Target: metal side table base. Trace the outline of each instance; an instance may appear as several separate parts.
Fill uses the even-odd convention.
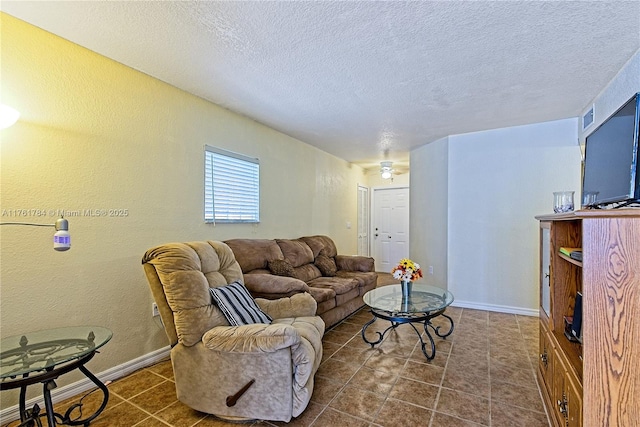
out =
[[[43,426],[39,418],[42,417],[41,409],[37,403],[32,409],[26,409],[26,390],[27,386],[39,382],[43,384],[43,397],[47,421],[49,426],[63,425],[78,426],[80,425],[87,426],[106,408],[109,397],[109,392],[107,387],[84,366],[96,353],[91,353],[72,363],[60,368],[52,370],[43,375],[31,378],[27,377],[20,380],[15,381],[15,387],[20,387],[20,400],[19,405],[20,409],[21,423],[19,426]],[[78,369],[100,389],[103,395],[103,399],[99,408],[89,417],[82,419],[71,419],[72,412],[78,408],[82,408],[82,403],[71,405],[64,415],[55,412],[53,408],[53,404],[51,396],[51,391],[57,387],[55,380],[58,376],[76,369]]]
[[[19,401],[20,427],[42,427],[42,418],[46,417],[48,426],[53,427],[60,424],[72,426],[87,426],[106,409],[110,393],[105,385],[84,366],[96,355],[98,349],[111,339],[113,333],[106,328],[95,326],[78,326],[37,331],[1,339],[0,366],[0,390],[20,389]],[[64,414],[55,413],[53,406],[52,392],[57,386],[56,381],[59,376],[78,370],[98,387],[82,396],[79,402],[70,406]],[[44,413],[37,403],[31,409],[26,408],[27,387],[39,383],[43,388]],[[99,390],[102,394],[102,401],[98,409],[88,416],[82,413],[83,398]]]

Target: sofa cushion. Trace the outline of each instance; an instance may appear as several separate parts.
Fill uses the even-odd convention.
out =
[[[236,260],[240,266],[244,274],[256,269],[268,269],[268,262],[277,259],[284,259],[283,254],[275,240],[265,239],[232,239],[224,242],[231,248]]]
[[[320,277],[315,279],[307,284],[312,288],[327,288],[331,289],[335,291],[336,295],[344,294],[354,289],[358,288],[359,282],[355,279],[335,277]]]
[[[289,277],[294,277],[294,269],[292,265],[286,260],[282,259],[273,260],[268,262],[269,271],[275,275]]]
[[[326,301],[333,300],[335,299],[336,294],[334,290],[329,288],[310,287],[308,291],[313,297],[317,303],[322,303]]]
[[[293,295],[293,296],[276,300],[271,300],[260,298],[256,298],[256,302],[264,312],[268,314],[273,320],[277,319],[291,317],[306,317],[315,315],[317,307],[317,303],[309,293],[305,292]]]
[[[283,297],[289,297],[298,293],[306,292],[310,289],[305,282],[292,277],[277,276],[269,273],[261,274],[256,274],[253,272],[244,275],[244,284],[254,298],[277,299]]]
[[[332,299],[319,303],[318,304],[316,315],[321,315],[330,310],[336,308],[337,304],[336,302],[336,298],[332,298]]]
[[[332,277],[336,275],[337,271],[337,267],[334,259],[329,257],[325,255],[318,255],[315,260],[314,265],[319,269],[323,276]]]
[[[336,264],[339,271],[342,270],[358,272],[375,272],[374,258],[363,256],[354,256],[338,255],[334,258],[336,263]]]
[[[315,258],[319,255],[325,255],[331,258],[335,257],[337,254],[337,249],[334,242],[330,237],[322,235],[318,235],[314,236],[310,236],[304,237],[299,238],[304,241],[312,250]]]
[[[231,326],[239,326],[259,323],[270,324],[273,319],[261,310],[242,283],[238,282],[234,282],[225,286],[209,289],[214,300],[223,313]]]
[[[294,240],[284,239],[276,239],[276,241],[281,250],[284,257],[293,267],[299,267],[314,262],[314,257],[313,253],[307,244],[302,240],[298,239]]]
[[[359,291],[360,287],[356,287],[347,292],[343,294],[336,295],[336,306],[340,306],[355,298],[356,298],[360,295]]]
[[[329,288],[320,288],[310,287],[308,292],[313,296],[317,303],[317,314],[321,314],[327,311],[336,307],[336,294],[334,290]]]
[[[349,271],[341,270],[337,272],[337,276],[344,278],[354,279],[358,281],[361,288],[366,288],[375,287],[377,280],[377,273],[373,272],[369,272]]]
[[[294,277],[307,283],[317,278],[322,276],[320,270],[313,264],[306,264],[296,268],[294,268],[294,273],[293,277]]]

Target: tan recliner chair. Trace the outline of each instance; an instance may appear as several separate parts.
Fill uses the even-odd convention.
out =
[[[149,284],[172,348],[171,355],[178,399],[193,409],[228,419],[256,419],[288,422],[293,417],[300,415],[306,407],[313,391],[314,377],[322,357],[322,339],[325,324],[316,314],[316,302],[308,293],[303,293],[276,300],[255,299],[259,307],[273,319],[272,324],[254,324],[231,327],[220,309],[213,303],[209,289],[244,280],[242,272],[230,248],[222,242],[204,241],[163,245],[146,251],[142,261]]]

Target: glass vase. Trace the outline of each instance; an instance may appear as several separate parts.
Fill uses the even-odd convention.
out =
[[[406,299],[410,298],[412,287],[412,281],[403,280],[401,281],[401,285],[402,299]]]
[[[574,191],[564,191],[560,192],[554,192],[554,213],[561,213],[570,212],[574,210]]]

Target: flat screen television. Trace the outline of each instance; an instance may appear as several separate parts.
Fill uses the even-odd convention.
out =
[[[586,138],[582,193],[583,206],[590,207],[621,207],[640,202],[640,179],[638,167],[640,153],[638,149],[639,142],[640,96],[640,91],[630,99],[591,133]]]

